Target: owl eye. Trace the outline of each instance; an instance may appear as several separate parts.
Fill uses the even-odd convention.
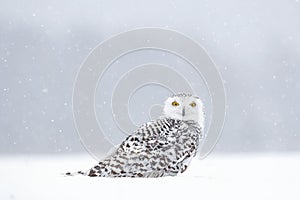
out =
[[[173,101],[172,104],[172,106],[179,106],[179,103],[177,101]]]
[[[196,103],[194,102],[189,105],[192,107],[196,107]]]

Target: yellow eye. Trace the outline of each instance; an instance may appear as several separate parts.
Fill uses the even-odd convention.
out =
[[[173,101],[172,104],[172,106],[179,106],[179,103],[177,101]]]
[[[192,107],[196,107],[196,103],[194,102],[189,105]]]

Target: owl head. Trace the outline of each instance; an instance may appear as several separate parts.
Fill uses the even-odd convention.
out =
[[[193,120],[199,123],[199,125],[203,127],[204,125],[204,111],[203,104],[200,98],[189,94],[179,93],[181,94],[176,94],[168,98],[165,102],[164,108],[163,109],[163,113],[164,117],[181,120]]]

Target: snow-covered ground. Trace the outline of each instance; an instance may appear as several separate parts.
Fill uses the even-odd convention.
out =
[[[300,154],[228,154],[211,155],[204,160],[194,160],[187,172],[178,177],[172,177],[153,179],[139,179],[124,178],[120,179],[102,178],[93,178],[80,176],[70,177],[65,177],[60,174],[63,172],[70,171],[75,171],[79,169],[88,169],[96,163],[89,155],[40,156],[0,156],[0,200],[14,199],[27,200],[86,199],[138,199],[142,200],[147,199],[186,199],[190,198],[205,199],[249,199],[253,200],[262,199],[290,199],[300,199]]]

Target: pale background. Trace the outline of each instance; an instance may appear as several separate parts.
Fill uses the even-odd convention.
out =
[[[173,29],[182,32],[195,40],[204,47],[215,62],[225,82],[228,104],[227,118],[221,138],[216,148],[216,152],[259,152],[300,151],[299,119],[300,113],[299,77],[300,73],[300,2],[295,0],[263,1],[153,1],[89,1],[29,1],[2,1],[0,11],[0,153],[67,153],[85,151],[81,145],[76,132],[72,114],[72,94],[73,84],[80,66],[91,50],[101,42],[113,35],[133,28],[154,26]],[[148,88],[140,96],[146,94],[164,100],[166,94],[154,87]],[[146,117],[139,117],[140,113],[132,109],[133,118],[140,124],[150,119]],[[147,103],[148,99],[139,99],[137,94],[137,104]]]

